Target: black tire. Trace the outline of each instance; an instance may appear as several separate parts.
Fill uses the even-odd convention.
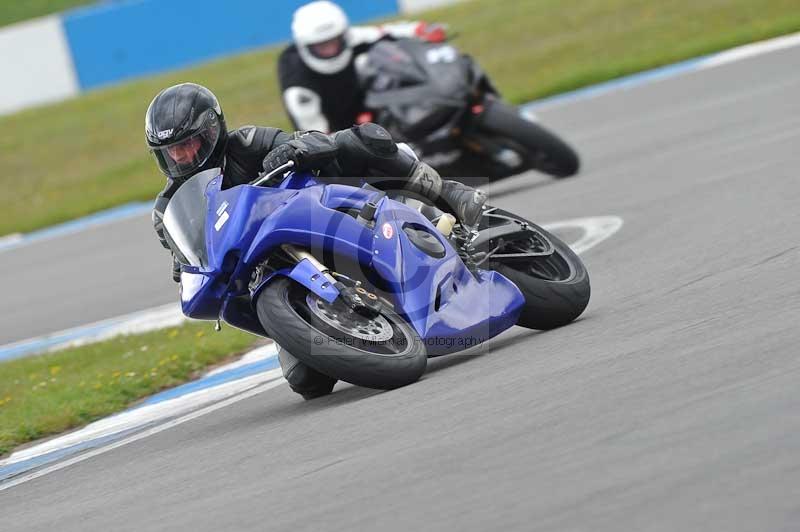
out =
[[[562,178],[575,175],[580,170],[580,159],[576,152],[566,143],[553,133],[541,126],[522,117],[517,109],[499,100],[487,100],[484,114],[481,118],[481,129],[493,135],[504,137],[523,148],[527,167],[536,169],[557,178]]]
[[[325,308],[324,303],[303,286],[285,277],[278,277],[269,283],[260,294],[256,304],[259,320],[269,336],[295,357],[321,374],[360,386],[381,389],[391,389],[407,385],[417,381],[426,369],[427,357],[424,345],[414,329],[400,316],[385,305],[381,312],[383,332],[391,334],[391,338],[380,341],[369,341],[352,336],[328,323],[312,310],[310,301]]]
[[[544,235],[553,245],[555,252],[550,257],[534,260],[524,265],[503,264],[495,262],[491,264],[491,268],[508,278],[518,287],[525,297],[526,303],[516,324],[530,329],[548,330],[568,324],[577,318],[585,309],[590,299],[591,291],[588,273],[581,259],[561,240],[537,225],[507,211],[496,208],[495,212],[524,221],[536,231]]]

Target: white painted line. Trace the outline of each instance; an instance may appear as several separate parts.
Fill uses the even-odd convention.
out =
[[[611,93],[633,89],[649,84],[696,72],[714,68],[757,56],[791,48],[800,45],[800,33],[775,38],[730,49],[726,51],[699,57],[610,80],[520,105],[523,111],[550,109],[570,104],[574,102],[591,99]]]
[[[13,233],[0,237],[0,248],[7,246],[9,247],[19,242],[25,237],[20,233]]]
[[[183,323],[186,319],[181,310],[180,304],[172,303],[154,308],[100,321],[90,324],[0,346],[0,361],[12,359],[100,341],[127,334],[136,334],[174,326]]]
[[[698,69],[705,69],[717,67],[761,55],[786,49],[800,45],[800,33],[793,34],[741,46],[722,52],[708,56],[700,64]]]
[[[0,491],[6,490],[26,482],[65,468],[69,466],[106,453],[120,447],[143,439],[231,405],[264,392],[285,382],[281,377],[219,402],[205,407],[178,418],[135,434],[112,443],[107,446],[95,449],[21,476],[0,485]]]
[[[256,348],[245,354],[237,361],[225,365],[208,372],[204,377],[210,377],[257,362],[276,355],[275,344],[269,342],[269,344]]]
[[[583,234],[579,240],[571,244],[570,247],[575,253],[582,254],[607,239],[621,229],[623,222],[622,218],[615,216],[601,216],[595,217],[580,218],[547,224],[542,226],[549,231],[555,231],[573,228],[579,228],[583,230]]]
[[[85,442],[101,438],[179,416],[195,410],[201,406],[221,401],[261,384],[281,377],[281,369],[261,373],[191,393],[166,401],[127,410],[92,423],[76,431],[46,441],[40,444],[16,452],[6,459],[0,462],[0,467],[6,466],[57,451]]]
[[[52,453],[60,452],[62,456],[50,457],[49,462],[56,461],[64,455],[77,454],[89,443],[104,439],[112,439],[116,435],[122,435],[136,429],[173,418],[213,402],[217,402],[261,383],[280,377],[275,344],[269,343],[245,354],[240,360],[220,367],[196,381],[153,395],[142,404],[90,424],[80,429],[16,452],[0,462],[0,482],[2,481],[4,468],[21,462],[40,459]],[[32,463],[22,469],[33,469],[42,463]]]
[[[532,108],[521,106],[519,109],[522,117],[530,122],[539,123],[540,119],[536,113],[534,112]]]

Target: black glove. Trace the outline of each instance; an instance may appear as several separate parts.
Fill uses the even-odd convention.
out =
[[[288,162],[293,161],[297,164],[295,153],[295,149],[287,143],[280,145],[269,152],[264,159],[262,164],[264,173],[268,173],[282,166]]]
[[[337,132],[332,135],[339,150],[338,160],[344,176],[361,176],[368,177],[378,175],[397,177],[404,177],[410,175],[413,171],[417,162],[414,156],[399,149],[387,130],[375,123],[365,123],[345,130]]]
[[[272,171],[290,161],[295,163],[294,170],[304,171],[318,169],[327,165],[335,159],[338,151],[337,146],[329,136],[319,132],[308,132],[304,133],[295,133],[293,140],[280,145],[268,153],[263,161],[263,169],[265,173]]]

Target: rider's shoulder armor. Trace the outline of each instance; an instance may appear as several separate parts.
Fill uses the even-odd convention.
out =
[[[289,140],[291,137],[278,128],[268,127],[263,127],[248,125],[239,128],[231,132],[226,150],[226,159],[224,173],[225,185],[229,187],[252,181],[262,170],[262,163],[265,156],[278,145]]]

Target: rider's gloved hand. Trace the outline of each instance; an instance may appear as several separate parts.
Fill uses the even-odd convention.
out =
[[[417,38],[428,42],[435,43],[443,42],[447,39],[446,30],[446,26],[439,24],[429,24],[421,20],[417,25],[415,29],[414,34]]]
[[[280,145],[268,153],[263,161],[263,171],[269,172],[293,160],[295,170],[310,170],[319,169],[333,161],[336,157],[338,149],[332,138],[321,132],[312,131],[295,133],[293,140]]]
[[[264,159],[262,165],[264,172],[267,173],[276,169],[284,165],[290,161],[296,162],[295,149],[287,143],[280,145],[269,152]]]

